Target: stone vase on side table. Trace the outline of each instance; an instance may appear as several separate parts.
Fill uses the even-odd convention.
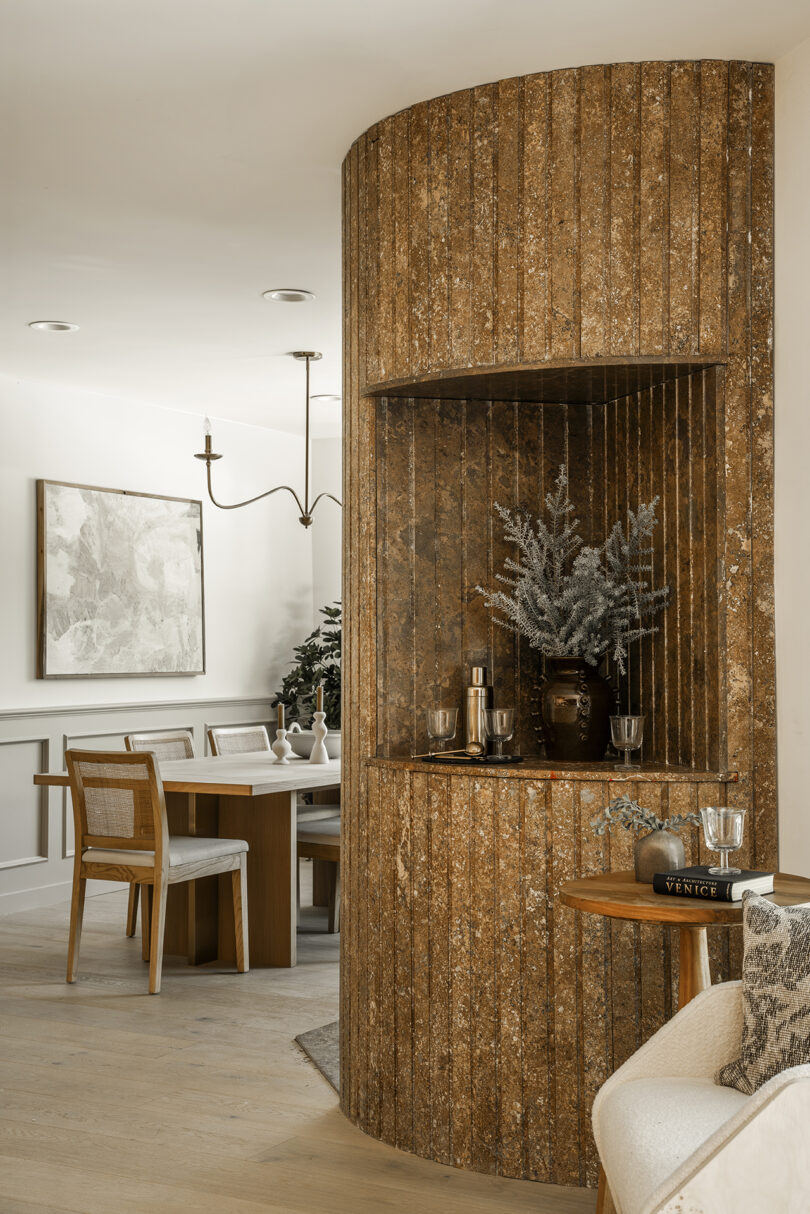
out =
[[[636,837],[634,843],[634,857],[635,877],[638,882],[652,884],[654,875],[659,872],[667,872],[685,867],[686,862],[684,844],[679,835],[665,830],[654,830],[647,834]]]

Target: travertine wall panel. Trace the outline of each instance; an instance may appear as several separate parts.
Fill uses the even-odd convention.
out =
[[[769,232],[771,66],[709,61],[583,67],[502,81],[420,104],[379,122],[354,145],[348,160],[357,159],[362,212],[363,302],[367,334],[358,371],[361,388],[457,368],[518,364],[549,360],[669,354],[725,354],[730,346],[728,283],[753,256],[737,239],[757,218]],[[758,163],[735,164],[733,154],[750,133]],[[753,273],[769,277],[769,236],[759,242],[763,258]]]
[[[365,768],[368,833],[358,853],[371,895],[358,903],[364,941],[373,942],[365,966],[353,966],[353,1000],[367,1011],[343,1099],[364,1128],[398,1147],[460,1166],[541,1180],[586,1184],[595,1180],[597,1160],[589,1125],[590,1106],[599,1085],[671,1015],[678,968],[666,930],[577,914],[559,905],[559,886],[578,875],[631,865],[632,840],[622,831],[612,838],[595,838],[588,823],[614,792],[606,773],[584,771],[571,778],[553,779],[548,770],[513,772],[509,778],[462,773],[406,761],[373,760]],[[673,773],[632,783],[627,790],[665,812],[688,812],[701,803],[723,803],[728,786],[709,772],[700,778]],[[712,964],[717,979],[729,975],[728,930],[712,929]],[[687,838],[688,862],[705,861],[695,831]]]
[[[426,102],[381,121],[356,142],[345,161],[344,813],[342,971],[342,1108],[368,1132],[429,1157],[472,1168],[565,1183],[594,1180],[588,1118],[595,1088],[673,1011],[678,942],[652,927],[602,922],[561,909],[554,896],[566,876],[631,865],[630,840],[596,841],[586,820],[609,791],[599,782],[484,779],[364,760],[376,754],[404,754],[415,740],[426,687],[460,699],[462,666],[485,657],[514,692],[527,749],[532,695],[524,647],[493,627],[468,588],[491,580],[504,555],[488,506],[496,498],[535,507],[561,461],[589,471],[572,485],[583,525],[595,535],[636,501],[662,494],[654,557],[675,595],[657,636],[633,656],[624,694],[649,707],[655,760],[688,763],[698,772],[680,782],[661,774],[643,786],[647,803],[683,809],[722,795],[754,808],[741,859],[766,867],[776,860],[772,527],[772,317],[773,71],[770,65],[714,61],[591,66],[500,81]],[[715,931],[710,945],[714,977],[739,967],[739,936]],[[482,400],[468,380],[492,369],[510,371],[514,394]],[[636,365],[652,360],[670,369],[642,386]],[[740,774],[727,788],[714,783],[726,769]]]

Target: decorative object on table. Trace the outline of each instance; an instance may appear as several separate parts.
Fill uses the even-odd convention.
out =
[[[718,1069],[716,1082],[750,1095],[775,1075],[790,1068],[810,1065],[810,905],[779,906],[751,891],[743,895],[742,1039],[739,1057]]]
[[[630,764],[630,752],[641,747],[643,740],[644,723],[645,719],[644,715],[616,715],[610,717],[611,739],[614,748],[624,752],[624,760],[622,764],[616,766],[614,770],[639,770],[640,764]]]
[[[341,691],[341,652],[342,632],[341,605],[339,601],[319,609],[324,621],[300,644],[295,647],[293,668],[283,679],[281,687],[272,702],[274,708],[284,703],[288,725],[288,738],[295,752],[302,757],[308,757],[315,736],[303,727],[311,721],[317,686],[323,688],[323,704],[329,731],[327,745],[331,757],[340,757]],[[292,730],[297,725],[299,732]]]
[[[541,696],[546,752],[550,759],[602,760],[608,740],[608,716],[613,694],[594,668],[608,654],[623,675],[629,644],[658,630],[649,621],[667,605],[669,587],[650,588],[654,559],[649,541],[655,527],[657,499],[628,511],[627,535],[618,520],[601,547],[584,546],[567,492],[567,477],[564,465],[559,470],[555,492],[545,495],[548,523],[541,517],[533,521],[526,511],[509,511],[496,502],[495,508],[504,525],[505,538],[517,546],[521,561],[505,560],[506,574],[495,575],[512,593],[476,588],[489,606],[506,617],[492,616],[496,623],[523,636],[547,659],[546,675],[559,684],[564,674],[568,687]]]
[[[515,711],[511,708],[487,708],[484,713],[485,735],[494,745],[494,757],[503,759],[503,743],[510,740],[514,736],[515,720]]]
[[[200,501],[41,480],[37,484],[38,556],[38,678],[74,678],[153,675],[192,675],[205,673],[202,523],[202,509]]]
[[[612,800],[602,813],[590,821],[596,835],[604,835],[614,824],[633,831],[648,830],[647,834],[636,838],[634,844],[634,867],[636,880],[641,883],[651,883],[656,873],[685,867],[685,855],[683,843],[678,833],[685,824],[700,825],[700,817],[697,813],[677,814],[662,819],[624,794]]]
[[[739,876],[720,877],[711,875],[712,871],[708,866],[691,866],[673,871],[655,873],[653,887],[655,893],[673,896],[708,899],[717,901],[738,902],[746,890],[762,895],[773,892],[775,874],[756,870],[738,870]]]
[[[485,711],[492,705],[492,687],[487,684],[487,668],[479,665],[471,667],[471,681],[466,690],[465,699],[465,747],[469,753],[476,754],[480,745],[486,750]]]
[[[283,704],[279,704],[276,735],[276,739],[273,743],[271,748],[275,756],[274,763],[287,765],[289,761],[289,756],[292,752],[292,748],[290,744],[287,740],[287,732],[285,726],[285,709]]]
[[[314,737],[314,742],[309,757],[309,762],[313,764],[325,764],[329,762],[329,757],[325,742],[328,731],[325,721],[325,713],[323,709],[323,688],[319,686],[316,693],[316,710],[314,714],[312,730]]]
[[[302,730],[297,722],[293,722],[287,731],[287,739],[291,746],[294,753],[299,757],[308,759],[310,755],[315,742],[315,736],[312,730]],[[341,735],[340,731],[329,730],[324,741],[330,759],[341,758]]]
[[[294,351],[291,356],[297,360],[305,362],[305,444],[304,499],[303,503],[294,489],[287,485],[280,485],[240,502],[225,504],[216,501],[212,491],[211,463],[222,458],[221,454],[213,453],[210,421],[206,418],[205,424],[205,448],[203,452],[195,454],[195,458],[206,462],[207,493],[211,501],[216,507],[225,510],[238,509],[283,490],[291,494],[300,512],[299,521],[306,529],[312,524],[312,515],[321,498],[329,498],[342,508],[342,502],[329,492],[322,492],[310,503],[310,363],[322,359],[322,353],[315,351]]]
[[[426,727],[428,735],[432,740],[442,743],[449,741],[454,737],[457,729],[458,707],[438,707],[426,710]]]
[[[700,810],[700,817],[702,822],[706,846],[711,850],[719,851],[721,858],[720,865],[708,869],[711,876],[724,877],[741,874],[741,869],[728,866],[728,856],[730,852],[739,849],[742,843],[744,821],[746,809],[734,807],[705,807]]]

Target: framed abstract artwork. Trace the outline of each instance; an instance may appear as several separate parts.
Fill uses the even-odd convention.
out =
[[[69,678],[192,675],[205,673],[202,505],[200,501],[51,481],[37,480],[37,542],[38,678]]]

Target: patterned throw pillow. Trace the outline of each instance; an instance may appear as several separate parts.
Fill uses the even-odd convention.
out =
[[[750,1095],[773,1076],[789,1068],[810,1062],[810,905],[780,907],[751,891],[743,893],[743,916],[744,950],[742,987],[743,997],[743,1024],[741,1053],[739,1058],[721,1068],[715,1077],[717,1082]]]

